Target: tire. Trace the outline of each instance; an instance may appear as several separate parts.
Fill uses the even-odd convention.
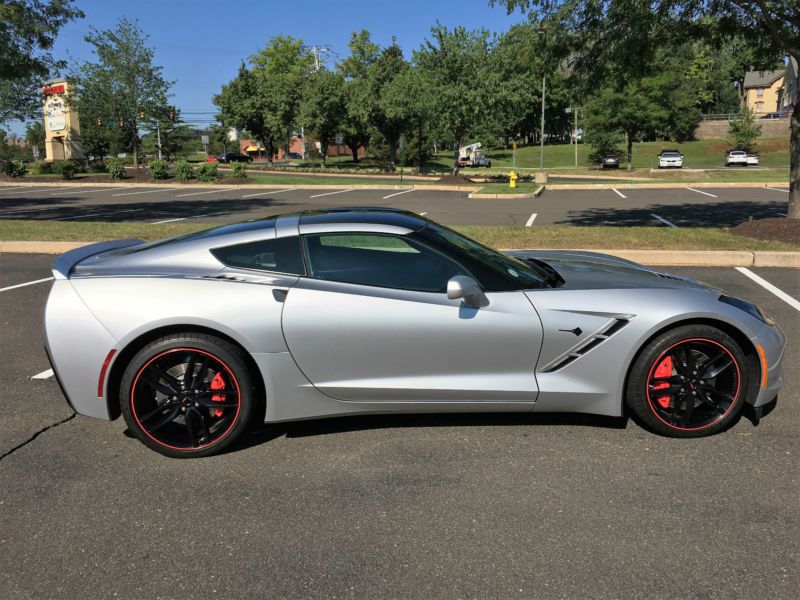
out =
[[[714,327],[705,325],[686,325],[664,332],[649,342],[641,351],[632,366],[626,388],[626,404],[642,424],[653,432],[670,437],[690,438],[707,436],[723,431],[736,422],[743,407],[751,379],[744,353],[736,341],[724,332]]]
[[[128,364],[121,380],[119,397],[121,412],[131,432],[150,449],[172,458],[192,458],[212,455],[231,445],[246,430],[256,402],[254,385],[243,352],[233,344],[209,335],[194,333],[177,333],[154,340],[138,351]],[[186,375],[190,366],[193,375],[189,380]]]

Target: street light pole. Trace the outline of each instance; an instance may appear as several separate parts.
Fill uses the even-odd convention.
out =
[[[541,114],[540,129],[540,170],[543,170],[543,164],[544,140],[545,118],[545,95],[546,79],[546,75],[543,75],[542,84]]]
[[[577,170],[578,164],[578,109],[576,106],[575,110],[575,114],[574,118],[575,118],[574,132],[575,154],[575,167]]]

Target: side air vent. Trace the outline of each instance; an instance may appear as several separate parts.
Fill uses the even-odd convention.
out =
[[[611,319],[598,329],[579,342],[574,346],[544,366],[540,371],[546,373],[553,372],[563,368],[583,356],[628,325],[633,315],[621,315]]]
[[[658,272],[652,272],[656,275],[661,278],[680,281],[685,281],[685,279],[681,277],[667,274]]]

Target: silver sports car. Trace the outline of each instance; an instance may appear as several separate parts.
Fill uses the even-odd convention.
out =
[[[675,437],[695,437],[718,432],[733,424],[747,403],[758,417],[778,395],[785,336],[759,307],[694,280],[597,253],[542,251],[501,254],[415,213],[379,208],[344,208],[290,214],[221,227],[152,243],[130,240],[99,243],[58,256],[45,316],[46,348],[63,393],[77,413],[105,420],[123,416],[132,432],[147,446],[170,457],[193,457],[215,453],[234,442],[252,421],[273,422],[350,414],[471,411],[580,412],[619,416],[629,413],[654,432]]]

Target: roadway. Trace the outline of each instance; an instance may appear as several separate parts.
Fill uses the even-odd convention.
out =
[[[541,225],[678,226],[682,227],[733,226],[749,219],[779,216],[787,212],[788,188],[697,188],[690,185],[675,189],[548,190],[537,199],[469,199],[467,192],[422,190],[308,189],[234,189],[222,183],[213,187],[194,185],[178,188],[109,187],[100,185],[93,187],[40,186],[0,188],[0,219],[23,219],[61,221],[140,221],[160,223],[194,220],[212,223],[228,223],[299,210],[310,210],[335,206],[387,206],[411,210],[448,225],[536,226]]]

